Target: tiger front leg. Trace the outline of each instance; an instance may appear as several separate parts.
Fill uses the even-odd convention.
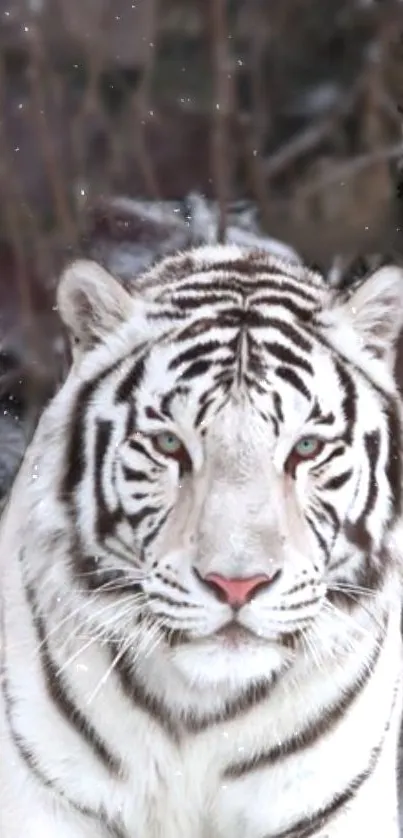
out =
[[[286,833],[285,838],[359,838],[381,838],[399,838],[400,833],[398,804],[396,791],[397,783],[394,771],[390,771],[382,777],[378,771],[357,794],[349,800],[334,817],[330,816],[326,823],[319,826],[313,831],[294,832]]]
[[[8,743],[3,742],[0,767],[0,838],[107,838],[110,834],[102,824],[101,820],[91,818],[67,805],[62,804],[56,796],[46,788],[41,786],[20,761],[18,754],[11,752],[4,746]]]
[[[111,834],[99,824],[81,824],[77,818],[71,818],[65,814],[57,814],[35,808],[31,811],[24,811],[24,816],[20,813],[1,813],[0,820],[0,833],[3,838],[37,838],[107,838]]]

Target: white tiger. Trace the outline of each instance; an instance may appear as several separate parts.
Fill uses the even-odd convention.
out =
[[[345,301],[316,273],[263,252],[213,245],[169,258],[139,279],[133,297],[97,264],[79,261],[66,270],[59,287],[59,310],[72,336],[75,360],[66,382],[44,413],[13,490],[0,533],[2,628],[2,686],[0,716],[0,838],[397,838],[396,750],[401,712],[402,648],[400,632],[402,523],[400,410],[392,374],[396,339],[403,322],[403,274],[398,268],[381,268]]]

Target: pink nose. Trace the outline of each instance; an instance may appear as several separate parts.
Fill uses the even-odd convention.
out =
[[[252,599],[258,591],[271,584],[278,575],[270,576],[263,573],[246,578],[228,578],[216,573],[211,573],[202,579],[214,592],[217,597],[222,601],[227,603],[234,608],[239,608]]]

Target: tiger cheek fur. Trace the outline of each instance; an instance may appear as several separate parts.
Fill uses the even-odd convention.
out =
[[[168,258],[138,279],[132,296],[98,265],[78,261],[65,272],[59,287],[59,309],[72,337],[74,361],[68,380],[43,415],[8,504],[0,534],[2,692],[0,708],[0,833],[3,838],[278,838],[398,838],[396,754],[401,712],[401,409],[393,378],[396,341],[402,326],[403,278],[398,268],[381,268],[345,300],[316,273],[261,252],[217,245]]]

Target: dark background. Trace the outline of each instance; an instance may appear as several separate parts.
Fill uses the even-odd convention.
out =
[[[293,245],[308,260],[327,270],[336,258],[345,267],[359,264],[361,254],[390,254],[398,260],[403,252],[403,3],[390,0],[89,0],[0,0],[0,496],[4,494],[41,410],[65,372],[69,356],[54,306],[54,291],[61,265],[79,253],[92,254],[101,236],[104,247],[119,247],[122,241],[140,241],[152,251],[164,225],[157,232],[138,204],[134,214],[110,205],[113,195],[155,201],[183,201],[191,191],[218,200],[217,236],[225,240],[228,203],[246,197],[256,204],[261,229]]]

